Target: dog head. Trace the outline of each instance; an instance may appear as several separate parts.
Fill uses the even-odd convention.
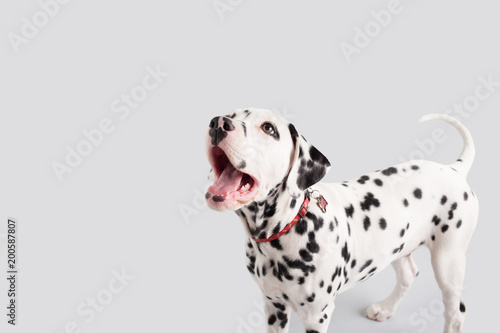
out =
[[[206,197],[208,205],[213,209],[219,211],[236,210],[252,202],[265,200],[270,191],[278,187],[282,191],[293,197],[298,197],[304,190],[313,185],[323,178],[330,166],[328,159],[304,139],[288,121],[268,110],[251,108],[237,110],[232,114],[213,118],[210,122],[206,140],[208,160],[212,167],[211,177],[215,182],[208,190]]]

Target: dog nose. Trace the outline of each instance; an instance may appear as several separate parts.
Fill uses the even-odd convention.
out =
[[[210,126],[209,134],[212,139],[211,143],[216,146],[225,138],[228,136],[227,131],[233,131],[235,128],[230,118],[222,117],[215,117],[210,121],[209,128]]]
[[[226,131],[231,131],[235,129],[234,125],[232,123],[231,119],[224,117],[214,117],[211,121],[209,125],[210,128],[218,128],[220,123],[220,119],[222,118],[223,124],[222,123],[222,128]]]

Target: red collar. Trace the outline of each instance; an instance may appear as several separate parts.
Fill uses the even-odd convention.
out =
[[[275,234],[268,238],[257,239],[253,237],[251,237],[255,242],[262,243],[269,242],[277,239],[287,233],[296,223],[300,221],[300,219],[306,215],[308,207],[310,201],[309,194],[306,194],[304,201],[301,206],[299,212],[290,223],[287,224],[281,231],[276,234]]]

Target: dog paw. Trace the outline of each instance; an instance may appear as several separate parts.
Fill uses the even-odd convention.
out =
[[[394,311],[383,306],[383,305],[376,303],[368,307],[365,313],[366,317],[372,320],[381,322],[391,318],[394,313]]]

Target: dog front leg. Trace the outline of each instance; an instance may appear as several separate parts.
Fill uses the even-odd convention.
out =
[[[287,333],[289,329],[289,325],[290,309],[286,304],[280,301],[275,301],[265,298],[265,309],[267,316],[267,326],[268,324],[267,333]]]
[[[305,329],[306,333],[327,333],[332,314],[335,308],[334,301],[330,300],[322,309],[317,307],[317,304],[306,305],[302,307],[297,313],[302,322]]]

